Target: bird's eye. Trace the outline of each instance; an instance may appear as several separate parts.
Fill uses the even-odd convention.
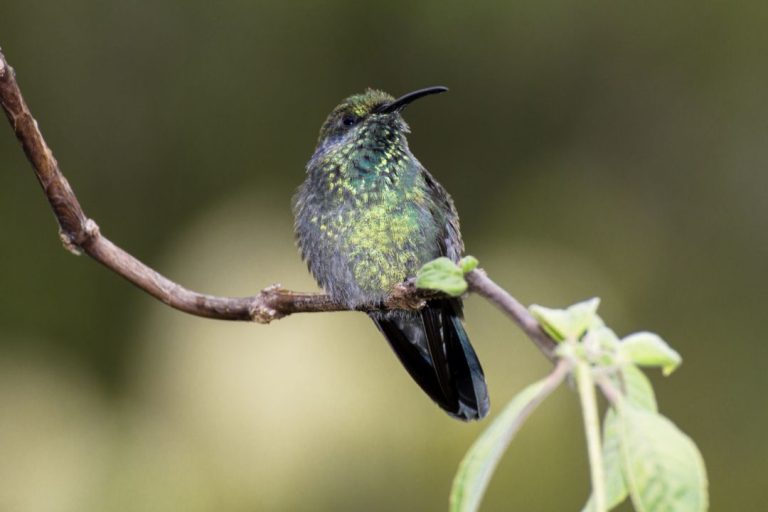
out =
[[[353,114],[348,113],[343,116],[341,120],[343,126],[347,127],[351,127],[359,122],[360,118]]]

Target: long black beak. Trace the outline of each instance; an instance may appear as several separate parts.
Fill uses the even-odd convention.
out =
[[[413,101],[428,95],[440,93],[448,91],[448,88],[443,86],[434,86],[410,92],[391,102],[383,104],[375,109],[373,113],[391,113],[400,111]]]

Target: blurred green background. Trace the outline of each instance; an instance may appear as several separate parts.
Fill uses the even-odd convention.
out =
[[[756,510],[768,501],[768,415],[766,407],[768,344],[759,328],[768,307],[765,261],[768,256],[768,59],[768,3],[757,1],[709,2],[522,1],[516,2],[264,2],[3,0],[0,4],[0,43],[51,146],[86,210],[110,238],[162,272],[195,290],[228,295],[250,294],[276,281],[298,290],[315,288],[293,246],[290,202],[325,116],[340,99],[371,85],[398,94],[429,85],[446,84],[452,91],[407,110],[414,153],[451,192],[460,211],[466,246],[496,280],[525,302],[561,306],[595,295],[603,297],[602,315],[621,335],[644,328],[660,333],[684,355],[684,366],[668,380],[653,372],[662,411],[698,442],[708,465],[713,511]],[[448,418],[414,385],[368,319],[359,314],[302,315],[264,326],[201,320],[168,309],[86,258],[75,258],[62,250],[49,209],[8,125],[0,128],[0,288],[0,511],[444,510],[453,473],[462,455],[487,422],[465,425]],[[562,389],[533,416],[503,461],[485,500],[485,510],[578,511],[588,492],[588,473],[579,412],[573,390]],[[523,336],[491,306],[473,297],[467,301],[467,327],[486,370],[495,412],[525,384],[547,372],[549,365]]]

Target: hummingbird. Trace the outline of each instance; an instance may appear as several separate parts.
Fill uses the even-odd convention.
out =
[[[410,151],[406,135],[411,131],[401,115],[405,107],[420,98],[448,90],[438,86],[413,91],[396,99],[383,91],[370,89],[346,98],[331,112],[321,127],[316,148],[306,167],[307,176],[293,200],[297,245],[312,275],[331,298],[351,309],[381,304],[395,286],[415,274],[422,265],[443,255],[458,263],[463,251],[458,215],[451,197]],[[464,421],[482,419],[489,411],[489,399],[483,371],[462,323],[462,302],[460,298],[430,299],[420,311],[399,310],[375,311],[368,313],[410,375],[429,397],[450,415]]]

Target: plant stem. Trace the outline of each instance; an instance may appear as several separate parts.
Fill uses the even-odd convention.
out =
[[[523,330],[545,356],[554,364],[557,360],[555,353],[557,344],[542,328],[528,310],[516,299],[490,279],[482,269],[476,269],[464,275],[471,292],[479,294],[493,303],[503,311]]]
[[[596,512],[607,512],[606,503],[605,478],[600,435],[600,429],[594,381],[591,372],[590,365],[584,361],[578,361],[575,374],[581,403],[588,449],[593,494]]]

